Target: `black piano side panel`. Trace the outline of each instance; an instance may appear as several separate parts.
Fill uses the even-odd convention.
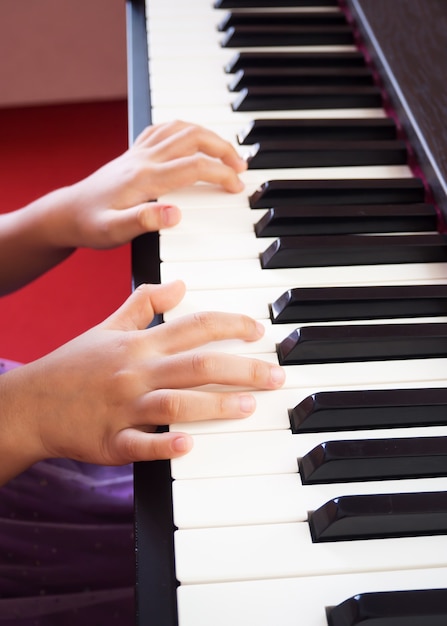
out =
[[[134,468],[136,581],[136,623],[140,626],[173,626],[177,625],[176,588],[173,545],[173,527],[170,462],[166,461],[135,463]],[[145,0],[126,0],[128,76],[128,96],[129,142],[133,142],[140,132],[151,123],[151,117],[145,4]],[[136,238],[132,243],[132,278],[134,287],[144,282],[160,283],[158,233],[150,233]]]
[[[447,2],[443,0],[346,0],[346,4],[354,16],[373,60],[383,80],[386,91],[414,149],[426,179],[432,189],[435,200],[447,221],[447,24]]]

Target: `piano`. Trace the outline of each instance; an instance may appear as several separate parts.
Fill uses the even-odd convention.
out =
[[[446,46],[447,8],[443,0],[282,0],[188,0],[127,0],[130,142],[147,124],[179,119],[203,124],[235,143],[248,160],[244,193],[231,195],[203,184],[169,194],[165,199],[182,207],[183,222],[172,231],[141,236],[132,243],[133,283],[184,279],[189,289],[184,301],[164,319],[206,308],[244,312],[264,321],[267,335],[254,346],[227,341],[218,348],[284,362],[288,380],[279,392],[257,392],[257,411],[245,421],[185,425],[196,439],[192,453],[176,461],[135,464],[135,494],[138,626],[180,626],[342,626],[371,623],[388,625],[447,624],[447,440],[446,377],[447,269],[445,223],[447,216]]]

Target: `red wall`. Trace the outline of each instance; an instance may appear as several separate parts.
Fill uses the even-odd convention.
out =
[[[71,183],[85,176],[127,148],[127,106],[125,101],[114,102],[0,109],[0,170],[1,192],[0,207],[2,211],[12,210],[55,188]],[[121,304],[131,290],[130,251],[129,245],[113,251],[98,251],[80,250],[59,266],[22,290],[0,299],[0,356],[26,362],[44,354],[100,321]]]

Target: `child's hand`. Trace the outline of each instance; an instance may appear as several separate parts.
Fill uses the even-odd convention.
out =
[[[243,389],[277,389],[284,382],[284,371],[280,368],[260,360],[199,350],[200,346],[211,341],[236,338],[247,341],[258,340],[264,330],[248,316],[223,313],[202,313],[189,316],[148,329],[148,325],[155,314],[172,307],[180,301],[184,293],[183,282],[166,285],[139,287],[117,311],[102,323],[42,359],[0,376],[3,418],[9,405],[14,409],[10,420],[4,419],[2,432],[3,446],[10,442],[10,449],[18,449],[28,465],[42,458],[63,457],[100,464],[115,465],[144,460],[173,458],[189,451],[193,442],[189,435],[172,432],[155,434],[156,426],[180,422],[215,419],[241,418],[251,414],[255,407],[253,396],[245,391],[218,391],[199,388],[208,384],[237,386]],[[8,465],[8,447],[1,463]]]
[[[174,122],[147,128],[138,138],[129,150],[94,173],[89,177],[69,188],[69,203],[71,214],[65,229],[59,228],[55,235],[65,237],[59,241],[59,245],[70,247],[108,248],[128,242],[136,236],[149,231],[155,231],[178,224],[181,213],[178,208],[153,201],[170,191],[201,181],[222,186],[227,192],[240,192],[244,186],[237,175],[246,169],[246,163],[238,155],[233,147],[214,133],[201,127],[181,122]]]

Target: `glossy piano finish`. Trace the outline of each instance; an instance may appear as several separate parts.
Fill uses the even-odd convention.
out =
[[[447,425],[447,388],[414,388],[412,389],[403,389],[321,392],[308,396],[289,411],[292,433],[307,432],[324,432],[381,428],[391,428],[417,426]]]
[[[398,626],[403,622],[407,626],[418,626],[422,623],[426,626],[440,626],[447,622],[447,589],[435,589],[433,590],[416,590],[408,592],[390,592],[367,594],[362,594],[351,598],[336,607],[331,608],[328,612],[329,626],[354,626],[358,624],[373,623],[379,626]]]
[[[443,0],[392,0],[346,0],[356,19],[367,47],[375,63],[379,67],[382,80],[403,125],[415,150],[429,184],[445,217],[447,216],[447,128],[445,122],[445,112],[447,108],[447,88],[445,78],[445,69],[447,62],[447,6]]]
[[[415,287],[411,286],[379,287],[361,287],[347,288],[339,287],[320,289],[315,288],[303,289],[299,288],[288,290],[270,305],[272,323],[324,322],[342,320],[358,320],[415,317],[421,317],[433,315],[441,315],[447,310],[447,287],[431,285],[420,285]]]
[[[270,207],[255,224],[255,230],[257,237],[274,237],[284,235],[309,235],[402,232],[413,232],[436,231],[438,219],[434,205],[425,203],[408,204],[339,205],[299,206]]]

